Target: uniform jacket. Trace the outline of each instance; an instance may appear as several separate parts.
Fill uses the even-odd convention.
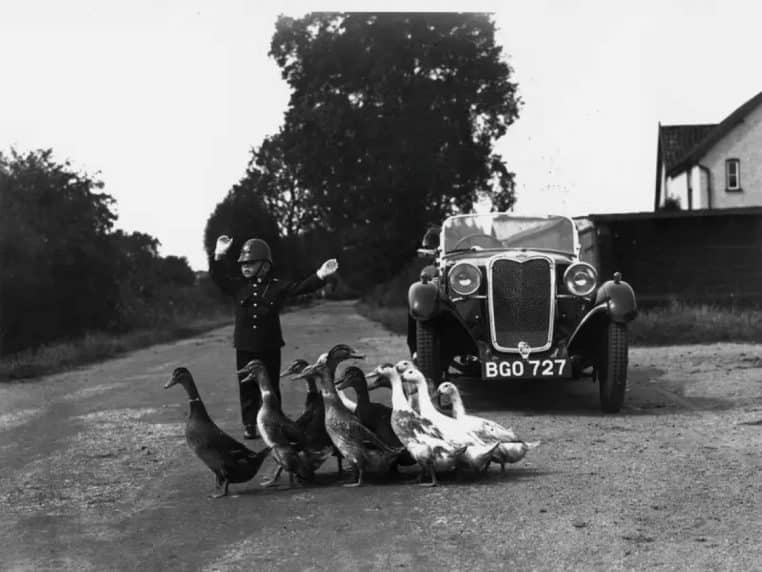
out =
[[[234,345],[237,349],[251,351],[261,351],[278,349],[284,345],[279,314],[284,304],[288,298],[316,290],[325,284],[325,280],[321,279],[314,273],[302,281],[288,281],[271,277],[247,279],[241,275],[238,267],[231,268],[225,260],[216,260],[210,258],[210,274],[213,280],[223,292],[233,297],[235,309]],[[238,275],[233,274],[233,270],[238,271]]]

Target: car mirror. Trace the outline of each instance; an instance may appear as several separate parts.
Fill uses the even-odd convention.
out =
[[[436,256],[436,250],[434,249],[421,248],[417,249],[418,258],[432,258]]]

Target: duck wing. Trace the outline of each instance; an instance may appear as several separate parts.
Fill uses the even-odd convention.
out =
[[[237,479],[248,480],[254,476],[269,453],[269,447],[259,452],[252,451],[223,431],[212,422],[203,424],[196,424],[186,435],[189,444],[197,455],[215,474],[227,476],[231,482],[241,482]]]
[[[469,415],[467,418],[474,428],[474,432],[478,434],[481,439],[486,440],[497,440],[507,442],[521,441],[512,429],[503,427],[502,425],[488,419]]]
[[[273,455],[277,463],[286,470],[296,475],[304,481],[310,481],[314,479],[314,471],[312,465],[312,461],[309,456],[289,446],[276,445],[273,449]]]

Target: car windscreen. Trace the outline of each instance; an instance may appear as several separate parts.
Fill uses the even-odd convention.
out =
[[[518,248],[549,250],[574,253],[574,225],[570,219],[563,217],[519,217],[498,213],[472,215],[460,215],[447,219],[443,226],[444,242],[442,250],[446,253],[458,250],[476,250]]]

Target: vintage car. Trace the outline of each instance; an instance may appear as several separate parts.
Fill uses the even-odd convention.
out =
[[[605,412],[618,412],[624,402],[628,362],[628,324],[637,314],[635,293],[618,272],[602,283],[594,266],[579,259],[580,247],[579,233],[572,219],[562,216],[524,217],[503,213],[452,215],[442,225],[427,232],[418,255],[431,258],[433,263],[422,270],[419,281],[410,286],[408,297],[409,312],[408,343],[416,362],[434,385],[452,368],[463,375],[491,380],[577,379],[585,375],[599,382],[601,409]]]

